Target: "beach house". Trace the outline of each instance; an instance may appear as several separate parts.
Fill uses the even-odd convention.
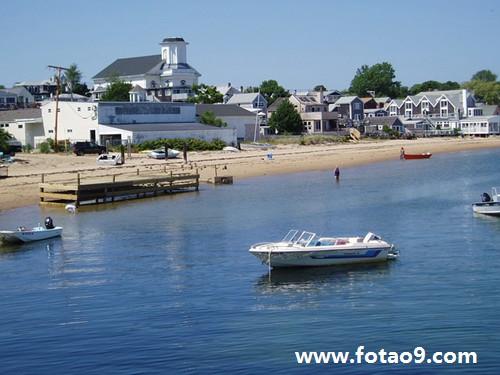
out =
[[[40,108],[29,108],[25,109],[18,109],[14,110],[0,111],[0,129],[1,129],[8,133],[24,145],[35,146],[35,138],[44,135],[44,131],[41,112]]]
[[[324,102],[324,97],[322,91],[305,94],[292,94],[288,99],[294,106],[301,117],[303,124],[304,132],[311,134],[314,133],[324,133],[338,130],[337,113],[331,112],[328,111],[328,104]]]

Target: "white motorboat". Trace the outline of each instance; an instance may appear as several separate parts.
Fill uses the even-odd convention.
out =
[[[482,200],[481,202],[477,202],[472,205],[473,212],[493,216],[500,216],[500,188],[493,187],[491,190],[491,196],[487,193],[483,193],[481,196]]]
[[[150,158],[159,159],[165,159],[165,150],[161,149],[157,149],[150,152],[148,155]],[[174,149],[168,149],[168,158],[176,158],[180,153],[180,152]]]
[[[47,217],[45,220],[45,226],[39,226],[32,228],[19,227],[15,230],[8,230],[0,231],[0,238],[5,242],[29,242],[48,239],[51,238],[61,236],[63,228],[54,226],[51,218]]]
[[[112,165],[119,165],[123,164],[123,162],[120,154],[102,154],[98,156],[96,160],[97,164]]]
[[[378,236],[370,232],[363,237],[321,237],[311,232],[303,231],[300,235],[298,230],[290,230],[286,236],[279,242],[260,243],[252,245],[249,251],[267,265],[271,267],[290,267],[325,266],[359,263],[381,262],[397,258],[399,253],[392,244],[387,243]]]

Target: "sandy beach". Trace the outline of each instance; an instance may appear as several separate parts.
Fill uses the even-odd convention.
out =
[[[233,176],[236,184],[238,179],[250,177],[291,173],[307,171],[333,169],[337,166],[343,168],[399,158],[400,147],[404,147],[407,153],[430,152],[434,154],[458,151],[500,147],[500,137],[483,138],[425,138],[414,140],[368,140],[357,143],[331,144],[302,146],[298,145],[279,145],[270,150],[247,150],[237,153],[219,151],[193,152],[188,153],[189,164],[185,164],[181,158],[167,161],[150,159],[144,154],[132,154],[123,166],[97,166],[95,155],[78,156],[67,154],[16,154],[16,162],[9,165],[9,177],[0,180],[0,210],[4,210],[38,204],[38,185],[44,173],[46,181],[65,180],[75,179],[78,172],[84,178],[94,176],[110,176],[114,174],[133,173],[137,171],[152,172],[198,170],[202,181],[212,180],[215,174]],[[267,157],[271,152],[272,158]]]

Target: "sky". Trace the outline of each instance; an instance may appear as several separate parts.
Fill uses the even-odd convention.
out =
[[[329,89],[347,89],[359,66],[388,61],[396,70],[396,80],[407,86],[428,80],[465,82],[478,70],[489,69],[500,76],[500,1],[440,0],[403,1],[375,0],[329,0],[271,0],[264,1],[214,0],[149,1],[87,0],[82,2],[54,0],[2,1],[0,51],[0,83],[7,87],[18,81],[46,79],[53,74],[46,65],[68,66],[75,62],[83,74],[83,80],[89,83],[94,75],[118,58],[160,54],[159,42],[166,37],[182,37],[189,43],[187,53],[188,62],[201,73],[200,83],[219,85],[230,82],[234,86],[258,86],[263,80],[274,79],[287,89],[309,89],[321,83]]]

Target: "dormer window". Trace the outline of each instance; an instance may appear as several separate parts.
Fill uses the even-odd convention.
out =
[[[180,82],[182,86],[185,86],[186,85],[186,81],[185,80],[181,80]]]
[[[152,88],[155,88],[156,87],[156,83],[153,79],[151,82],[152,83],[150,83]]]

